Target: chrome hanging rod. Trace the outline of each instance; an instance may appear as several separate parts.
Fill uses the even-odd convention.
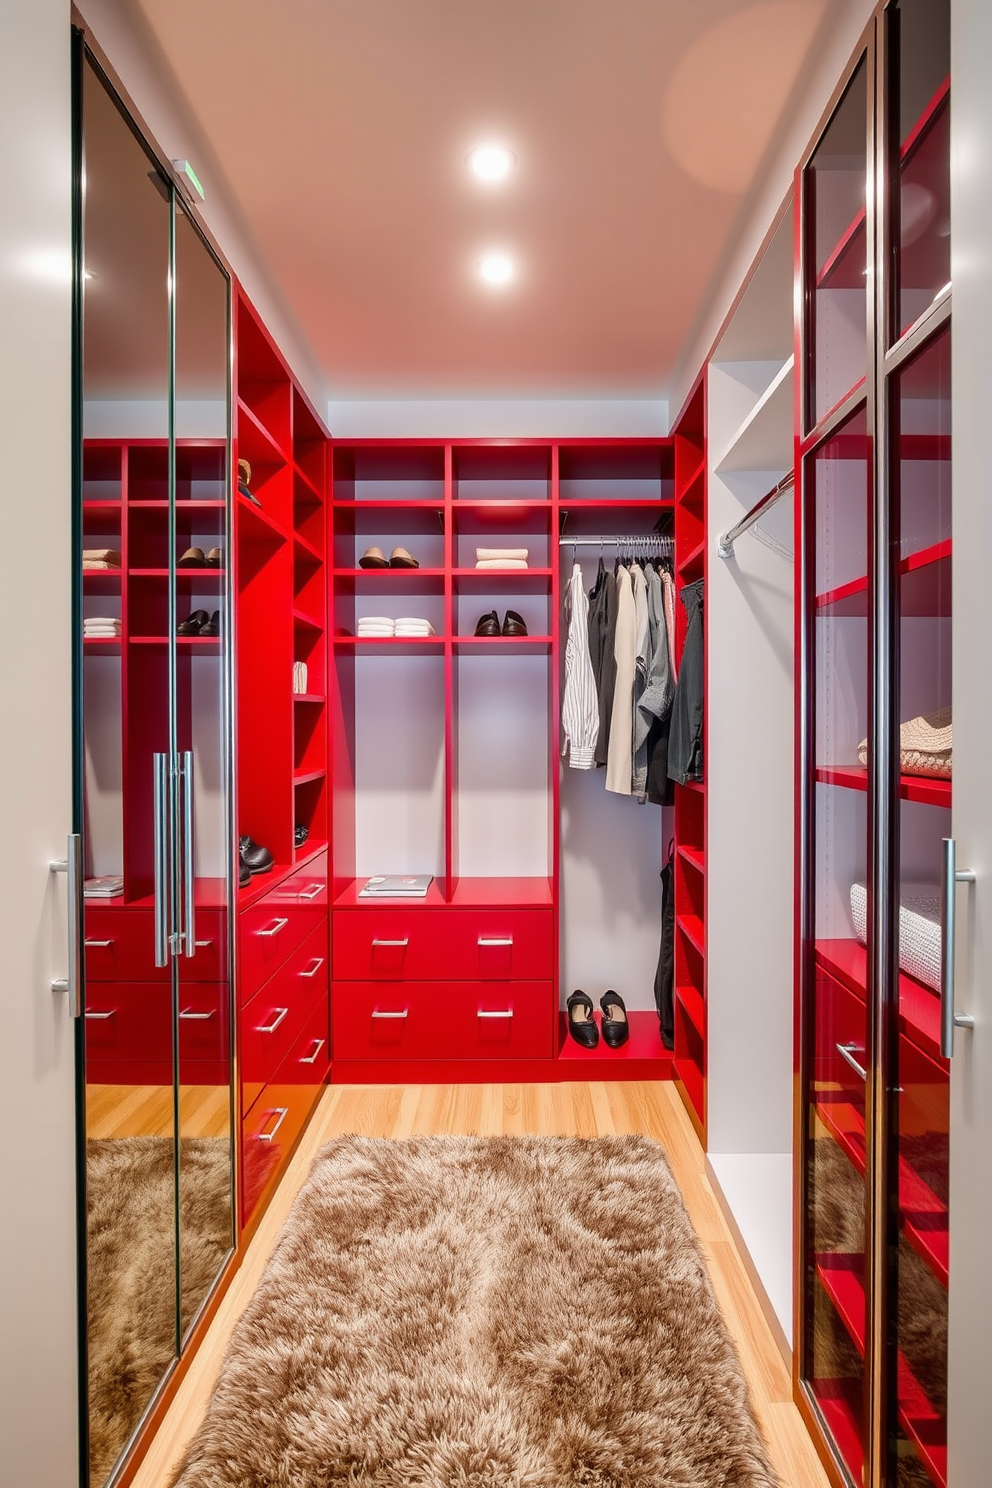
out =
[[[748,530],[789,490],[794,487],[794,476],[791,471],[774,487],[732,528],[718,537],[717,544],[717,554],[725,560],[734,557],[734,542]]]
[[[675,542],[671,536],[652,533],[642,533],[626,536],[611,535],[597,536],[559,536],[559,547],[638,547],[648,551],[671,552]]]

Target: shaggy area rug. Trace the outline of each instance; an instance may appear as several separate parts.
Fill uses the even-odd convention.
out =
[[[699,1246],[661,1147],[640,1135],[594,1139],[437,1137],[395,1141],[348,1136],[328,1144],[318,1155],[248,1309],[234,1332],[206,1417],[172,1483],[187,1488],[650,1488],[774,1488],[779,1485],[751,1412],[740,1365],[716,1304]]]
[[[174,1142],[165,1137],[128,1137],[87,1141],[88,1332],[90,1479],[93,1488],[103,1483],[176,1353],[176,1284]],[[232,1243],[230,1142],[222,1138],[183,1139],[181,1148],[182,1318],[189,1322],[215,1278]]]

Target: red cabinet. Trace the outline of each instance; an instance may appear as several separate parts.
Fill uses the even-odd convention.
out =
[[[154,909],[128,906],[100,907],[87,900],[85,916],[85,966],[87,982],[168,981],[171,975],[169,967],[156,967],[154,952]],[[208,982],[225,980],[227,975],[227,929],[225,911],[197,909],[196,918],[196,949],[194,957],[183,962],[184,979]]]
[[[532,980],[492,982],[406,982],[393,987],[379,982],[341,982],[335,984],[332,1013],[335,1058],[344,1060],[534,1058],[552,1058],[556,1026],[550,982]]]
[[[241,1038],[243,1109],[247,1112],[255,1102],[298,1036],[314,1003],[319,999],[326,1008],[328,979],[326,924],[317,927],[283,965],[241,1010]]]
[[[239,994],[242,1007],[314,929],[327,923],[327,856],[325,851],[303,868],[275,885],[271,892],[239,916],[240,964]]]
[[[481,910],[388,908],[341,910],[335,914],[334,980],[459,980],[478,979],[504,981],[519,978],[552,979],[554,946],[553,915],[550,910],[489,909]]]

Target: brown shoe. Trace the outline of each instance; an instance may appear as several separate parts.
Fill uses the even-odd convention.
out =
[[[523,617],[513,610],[507,610],[502,629],[502,635],[506,637],[511,636],[515,637],[528,635],[528,629]]]
[[[419,568],[419,561],[412,557],[406,549],[401,547],[395,547],[393,550],[389,560],[389,567],[413,569]]]
[[[475,629],[475,637],[498,637],[500,633],[499,620],[495,610],[480,617]]]
[[[194,546],[188,548],[177,561],[177,566],[195,568],[201,568],[207,566],[207,561],[203,550],[199,547]]]
[[[208,567],[215,568],[219,568],[223,567],[224,561],[224,549],[220,547],[214,547],[206,553],[205,562]]]
[[[359,566],[366,569],[371,568],[379,569],[389,567],[388,562],[381,550],[375,546],[370,546],[359,560]]]

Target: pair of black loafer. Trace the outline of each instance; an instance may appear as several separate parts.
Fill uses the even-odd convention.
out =
[[[177,634],[181,637],[216,637],[220,635],[220,610],[214,611],[212,615],[206,610],[197,609],[187,619],[179,623],[177,627]]]
[[[244,887],[249,883],[252,875],[268,873],[274,865],[273,855],[267,847],[256,843],[249,835],[239,837],[239,887]]]
[[[599,1041],[599,1030],[593,1018],[593,1001],[584,991],[578,990],[567,999],[568,1030],[571,1036],[580,1046],[590,1049],[595,1048]],[[618,993],[609,988],[600,999],[602,1014],[602,1038],[610,1048],[618,1048],[628,1041],[629,1029],[624,1001]]]
[[[501,627],[497,611],[494,610],[480,617],[475,629],[475,637],[497,637],[501,635],[505,637],[526,636],[528,632],[526,623],[520,614],[512,610],[507,611]]]

